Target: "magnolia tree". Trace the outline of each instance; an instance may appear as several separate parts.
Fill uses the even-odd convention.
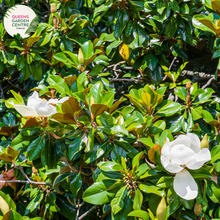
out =
[[[220,166],[220,92],[218,78],[220,66],[219,38],[220,0],[181,0],[177,1],[155,0],[38,0],[32,1],[8,0],[0,1],[0,156],[0,219],[7,220],[59,220],[99,219],[104,220],[149,220],[201,220],[220,219],[220,184],[219,180]],[[31,23],[27,31],[29,37],[25,39],[18,35],[10,36],[6,31],[2,22],[7,10],[16,4],[24,4],[32,8],[38,16]]]

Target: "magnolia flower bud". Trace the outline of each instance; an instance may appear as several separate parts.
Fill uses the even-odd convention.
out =
[[[190,104],[190,94],[189,89],[187,93],[186,102],[187,106],[191,105]]]
[[[201,142],[201,149],[205,148],[209,148],[209,146],[208,137],[206,133]]]
[[[56,13],[57,12],[57,8],[55,3],[53,3],[50,5],[50,9],[51,13]]]
[[[202,205],[200,204],[195,204],[194,208],[194,212],[198,217],[202,212]]]
[[[189,90],[190,90],[191,86],[191,82],[187,82],[186,85],[186,89]]]
[[[79,48],[78,56],[78,60],[80,64],[83,64],[84,62],[84,58],[81,48]]]

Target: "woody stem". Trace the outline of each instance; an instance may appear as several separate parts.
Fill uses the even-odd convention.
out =
[[[37,182],[33,181],[29,180],[31,181],[21,180],[8,180],[6,181],[0,181],[0,185],[2,183],[24,183],[28,184],[41,185],[47,185],[51,186],[53,185],[47,182]]]

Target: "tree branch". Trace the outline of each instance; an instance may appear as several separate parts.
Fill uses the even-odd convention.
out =
[[[21,91],[25,91],[25,90],[15,85],[11,82],[10,81],[9,79],[6,79],[9,84],[13,87],[19,89]]]
[[[169,67],[169,69],[170,71],[172,67],[177,58],[178,57],[174,57]],[[168,75],[165,75],[162,80],[163,83],[166,79],[168,77],[166,76]]]
[[[19,166],[13,166],[18,169],[19,169],[24,176],[27,180],[28,181],[22,180],[18,180],[4,181],[0,181],[0,183],[13,183],[11,182],[22,183],[30,184],[41,185],[47,185],[52,186],[52,185],[51,183],[43,182],[36,182],[31,180],[24,171],[23,168],[23,166],[22,168],[19,164]]]
[[[212,80],[216,79],[213,77],[211,78],[207,81],[207,83],[201,88],[204,89],[211,84]]]
[[[77,205],[76,204],[76,208],[81,208],[85,203],[85,202],[84,200],[81,204]]]
[[[1,86],[1,84],[0,84],[1,96],[0,94],[1,99],[4,99],[4,92]]]
[[[31,180],[30,179],[24,171],[23,168],[19,165],[20,166],[15,166],[15,168],[19,169],[26,179],[30,182]]]
[[[123,69],[128,70],[132,70],[135,69],[131,66],[125,66],[120,68],[122,68]]]
[[[117,70],[116,67],[117,69],[117,65],[118,66],[125,63],[125,61],[120,61],[120,62],[116,64],[112,64],[108,66],[107,65],[103,71],[104,73],[107,69],[111,69],[112,68],[114,72],[122,72],[122,70],[120,69]]]
[[[191,76],[195,76],[195,75],[202,79],[202,80],[206,79],[210,79],[211,77],[215,77],[215,76],[214,74],[210,74],[203,72],[196,72],[189,70],[184,70],[181,72],[181,76],[186,76],[184,75]]]
[[[82,219],[94,210],[97,206],[96,205],[94,206],[82,215],[77,219],[80,220]]]
[[[74,207],[77,208],[81,208],[85,203],[84,199],[83,202],[80,204],[76,205],[68,198],[70,197],[67,197],[68,202]]]
[[[140,79],[136,79],[132,78],[131,79],[123,78],[114,78],[110,80],[110,82],[119,81],[123,81],[134,82],[139,83],[142,81]]]
[[[122,61],[114,65],[113,69],[114,73],[116,76],[117,79],[119,76],[119,74],[117,74],[117,69],[116,71],[117,66],[118,66],[125,63],[125,61]],[[122,72],[122,70],[119,71],[118,69],[118,72]]]
[[[37,182],[33,181],[29,180],[31,181],[23,180],[7,180],[5,181],[0,181],[0,185],[2,183],[24,183],[28,184],[41,185],[47,185],[51,186],[53,185],[47,182]]]
[[[79,207],[80,203],[80,199],[78,199],[78,205],[76,206],[78,206],[76,214],[76,220],[80,220],[79,219],[80,205]]]

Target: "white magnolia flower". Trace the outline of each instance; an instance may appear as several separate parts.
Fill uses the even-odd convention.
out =
[[[168,171],[172,173],[176,173],[174,180],[174,184],[173,184],[175,192],[181,197],[187,200],[190,200],[196,198],[198,194],[198,188],[197,184],[194,179],[189,172],[188,169],[196,170],[202,167],[205,162],[211,160],[211,155],[209,149],[205,148],[201,150],[200,141],[197,135],[192,133],[189,133],[185,135],[179,135],[175,140],[170,143],[168,138],[166,143],[163,147],[161,153],[161,162],[164,168]]]
[[[48,101],[40,98],[38,92],[34,91],[34,93],[28,98],[27,105],[14,105],[14,108],[22,115],[26,117],[47,117],[51,115],[56,113],[56,107],[53,105],[51,104],[53,103],[52,99]]]
[[[57,99],[50,99],[48,102],[51,104],[57,105],[59,103],[64,103],[67,99],[68,101],[69,97],[64,97],[59,100]]]

